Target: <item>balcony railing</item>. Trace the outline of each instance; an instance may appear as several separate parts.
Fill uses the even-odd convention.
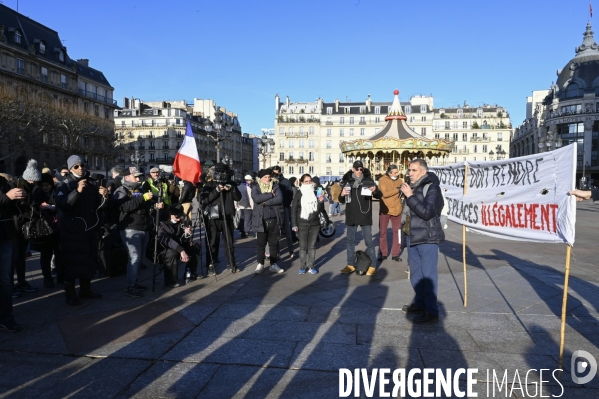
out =
[[[487,137],[473,137],[469,140],[472,142],[490,142],[490,139]]]
[[[80,94],[87,97],[93,98],[99,101],[105,102],[105,103],[113,105],[117,105],[117,101],[112,99],[105,96],[100,95],[96,93],[88,91],[83,89],[79,89],[79,94]]]

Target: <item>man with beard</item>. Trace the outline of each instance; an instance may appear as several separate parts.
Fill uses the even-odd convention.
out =
[[[408,258],[410,270],[410,280],[415,292],[414,302],[410,305],[403,306],[402,311],[406,313],[418,314],[412,321],[418,323],[435,323],[439,321],[437,300],[438,280],[438,272],[437,268],[439,244],[445,238],[440,219],[440,215],[444,205],[443,196],[436,175],[428,171],[427,162],[422,159],[416,159],[411,162],[408,170],[410,182],[401,185],[400,190],[405,196],[402,222],[403,224],[402,231],[407,235]]]
[[[56,199],[56,205],[58,209],[58,220],[61,231],[60,241],[64,271],[64,286],[67,304],[75,306],[82,304],[78,298],[101,298],[100,294],[91,289],[91,280],[97,268],[98,252],[98,246],[99,214],[100,210],[108,206],[108,190],[103,186],[98,187],[88,181],[89,174],[81,157],[72,154],[67,161],[67,165],[69,172],[57,190]],[[78,277],[80,284],[79,297],[75,290],[75,281]]]

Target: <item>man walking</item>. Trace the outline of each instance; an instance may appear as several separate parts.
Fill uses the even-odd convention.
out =
[[[385,174],[379,180],[379,188],[382,193],[379,212],[379,226],[380,256],[378,260],[382,261],[386,260],[389,254],[387,236],[388,225],[391,221],[392,229],[392,245],[391,254],[394,261],[401,261],[399,256],[401,249],[399,241],[399,231],[401,227],[401,217],[402,205],[399,196],[400,193],[399,188],[403,184],[403,180],[399,178],[399,170],[397,166],[392,164],[388,168]]]
[[[366,253],[372,262],[366,273],[368,275],[374,275],[376,272],[376,268],[372,266],[375,261],[375,253],[372,238],[372,197],[380,199],[382,194],[372,179],[370,171],[364,168],[362,161],[355,161],[351,170],[344,175],[342,181],[343,190],[339,199],[341,203],[346,203],[345,219],[347,227],[347,266],[341,270],[341,273],[351,273],[355,271],[355,237],[358,226],[361,228],[365,243],[367,248]]]
[[[428,169],[426,161],[422,159],[416,159],[409,164],[409,172],[410,183],[402,184],[400,190],[405,195],[404,212],[405,217],[402,230],[407,236],[407,244],[409,251],[410,280],[416,295],[413,304],[403,306],[402,311],[406,313],[412,313],[419,314],[412,320],[416,323],[435,323],[439,321],[437,300],[438,280],[438,272],[437,268],[439,244],[445,237],[440,221],[440,214],[444,205],[443,197],[439,185],[434,183],[436,176],[432,177]]]

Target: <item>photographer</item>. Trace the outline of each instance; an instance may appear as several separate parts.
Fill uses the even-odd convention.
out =
[[[161,185],[163,190],[162,195],[162,201],[166,207],[172,204],[172,203],[169,191],[169,186],[167,177],[163,171],[156,167],[150,169],[150,178],[143,182],[142,188],[141,190],[143,194],[150,192],[157,197],[159,194]]]
[[[143,174],[138,171],[136,167],[130,167],[123,173],[123,179],[122,186],[118,188],[113,195],[114,206],[119,210],[120,214],[118,226],[121,238],[129,253],[129,260],[127,266],[127,282],[126,295],[136,298],[139,298],[143,296],[140,291],[146,290],[146,287],[138,284],[137,277],[139,268],[143,254],[149,240],[149,236],[151,228],[151,221],[150,210],[155,201],[152,201],[154,195],[150,191],[143,194],[139,191],[140,183],[140,178]],[[157,203],[156,208],[161,209],[164,203]]]
[[[99,241],[98,235],[99,225],[99,212],[109,205],[107,188],[100,186],[99,188],[89,181],[89,174],[83,161],[79,156],[73,155],[68,158],[67,162],[69,173],[57,190],[56,199],[56,206],[58,210],[58,222],[61,230],[60,245],[64,270],[64,286],[67,304],[72,306],[81,305],[80,298],[101,298],[100,294],[93,291],[91,287],[91,280],[97,268]],[[80,281],[79,298],[75,292],[75,281],[78,277]]]
[[[178,261],[179,259],[186,264],[186,268],[190,269],[190,279],[195,282],[198,278],[197,272],[198,256],[198,252],[191,241],[192,237],[190,219],[186,218],[183,208],[180,204],[173,204],[168,209],[170,220],[160,223],[158,234],[158,241],[165,247],[164,258],[164,278],[165,286],[173,288],[179,287],[178,281]]]
[[[220,242],[220,234],[224,234],[226,249],[225,253],[229,263],[229,269],[234,273],[238,271],[234,255],[233,236],[234,227],[233,220],[235,213],[235,208],[234,201],[239,201],[241,198],[241,194],[237,186],[230,178],[228,174],[228,166],[221,163],[217,163],[214,168],[209,171],[207,178],[208,182],[203,187],[201,204],[204,208],[204,212],[207,213],[208,221],[207,231],[209,248],[207,256],[210,258],[214,257],[217,253]],[[209,269],[214,267],[215,259],[209,259]],[[224,209],[222,209],[224,203]]]

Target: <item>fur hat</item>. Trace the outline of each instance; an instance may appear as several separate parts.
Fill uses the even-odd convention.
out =
[[[22,176],[24,180],[37,182],[41,181],[42,177],[40,172],[37,168],[37,161],[33,159],[31,159],[27,164],[27,166]]]

